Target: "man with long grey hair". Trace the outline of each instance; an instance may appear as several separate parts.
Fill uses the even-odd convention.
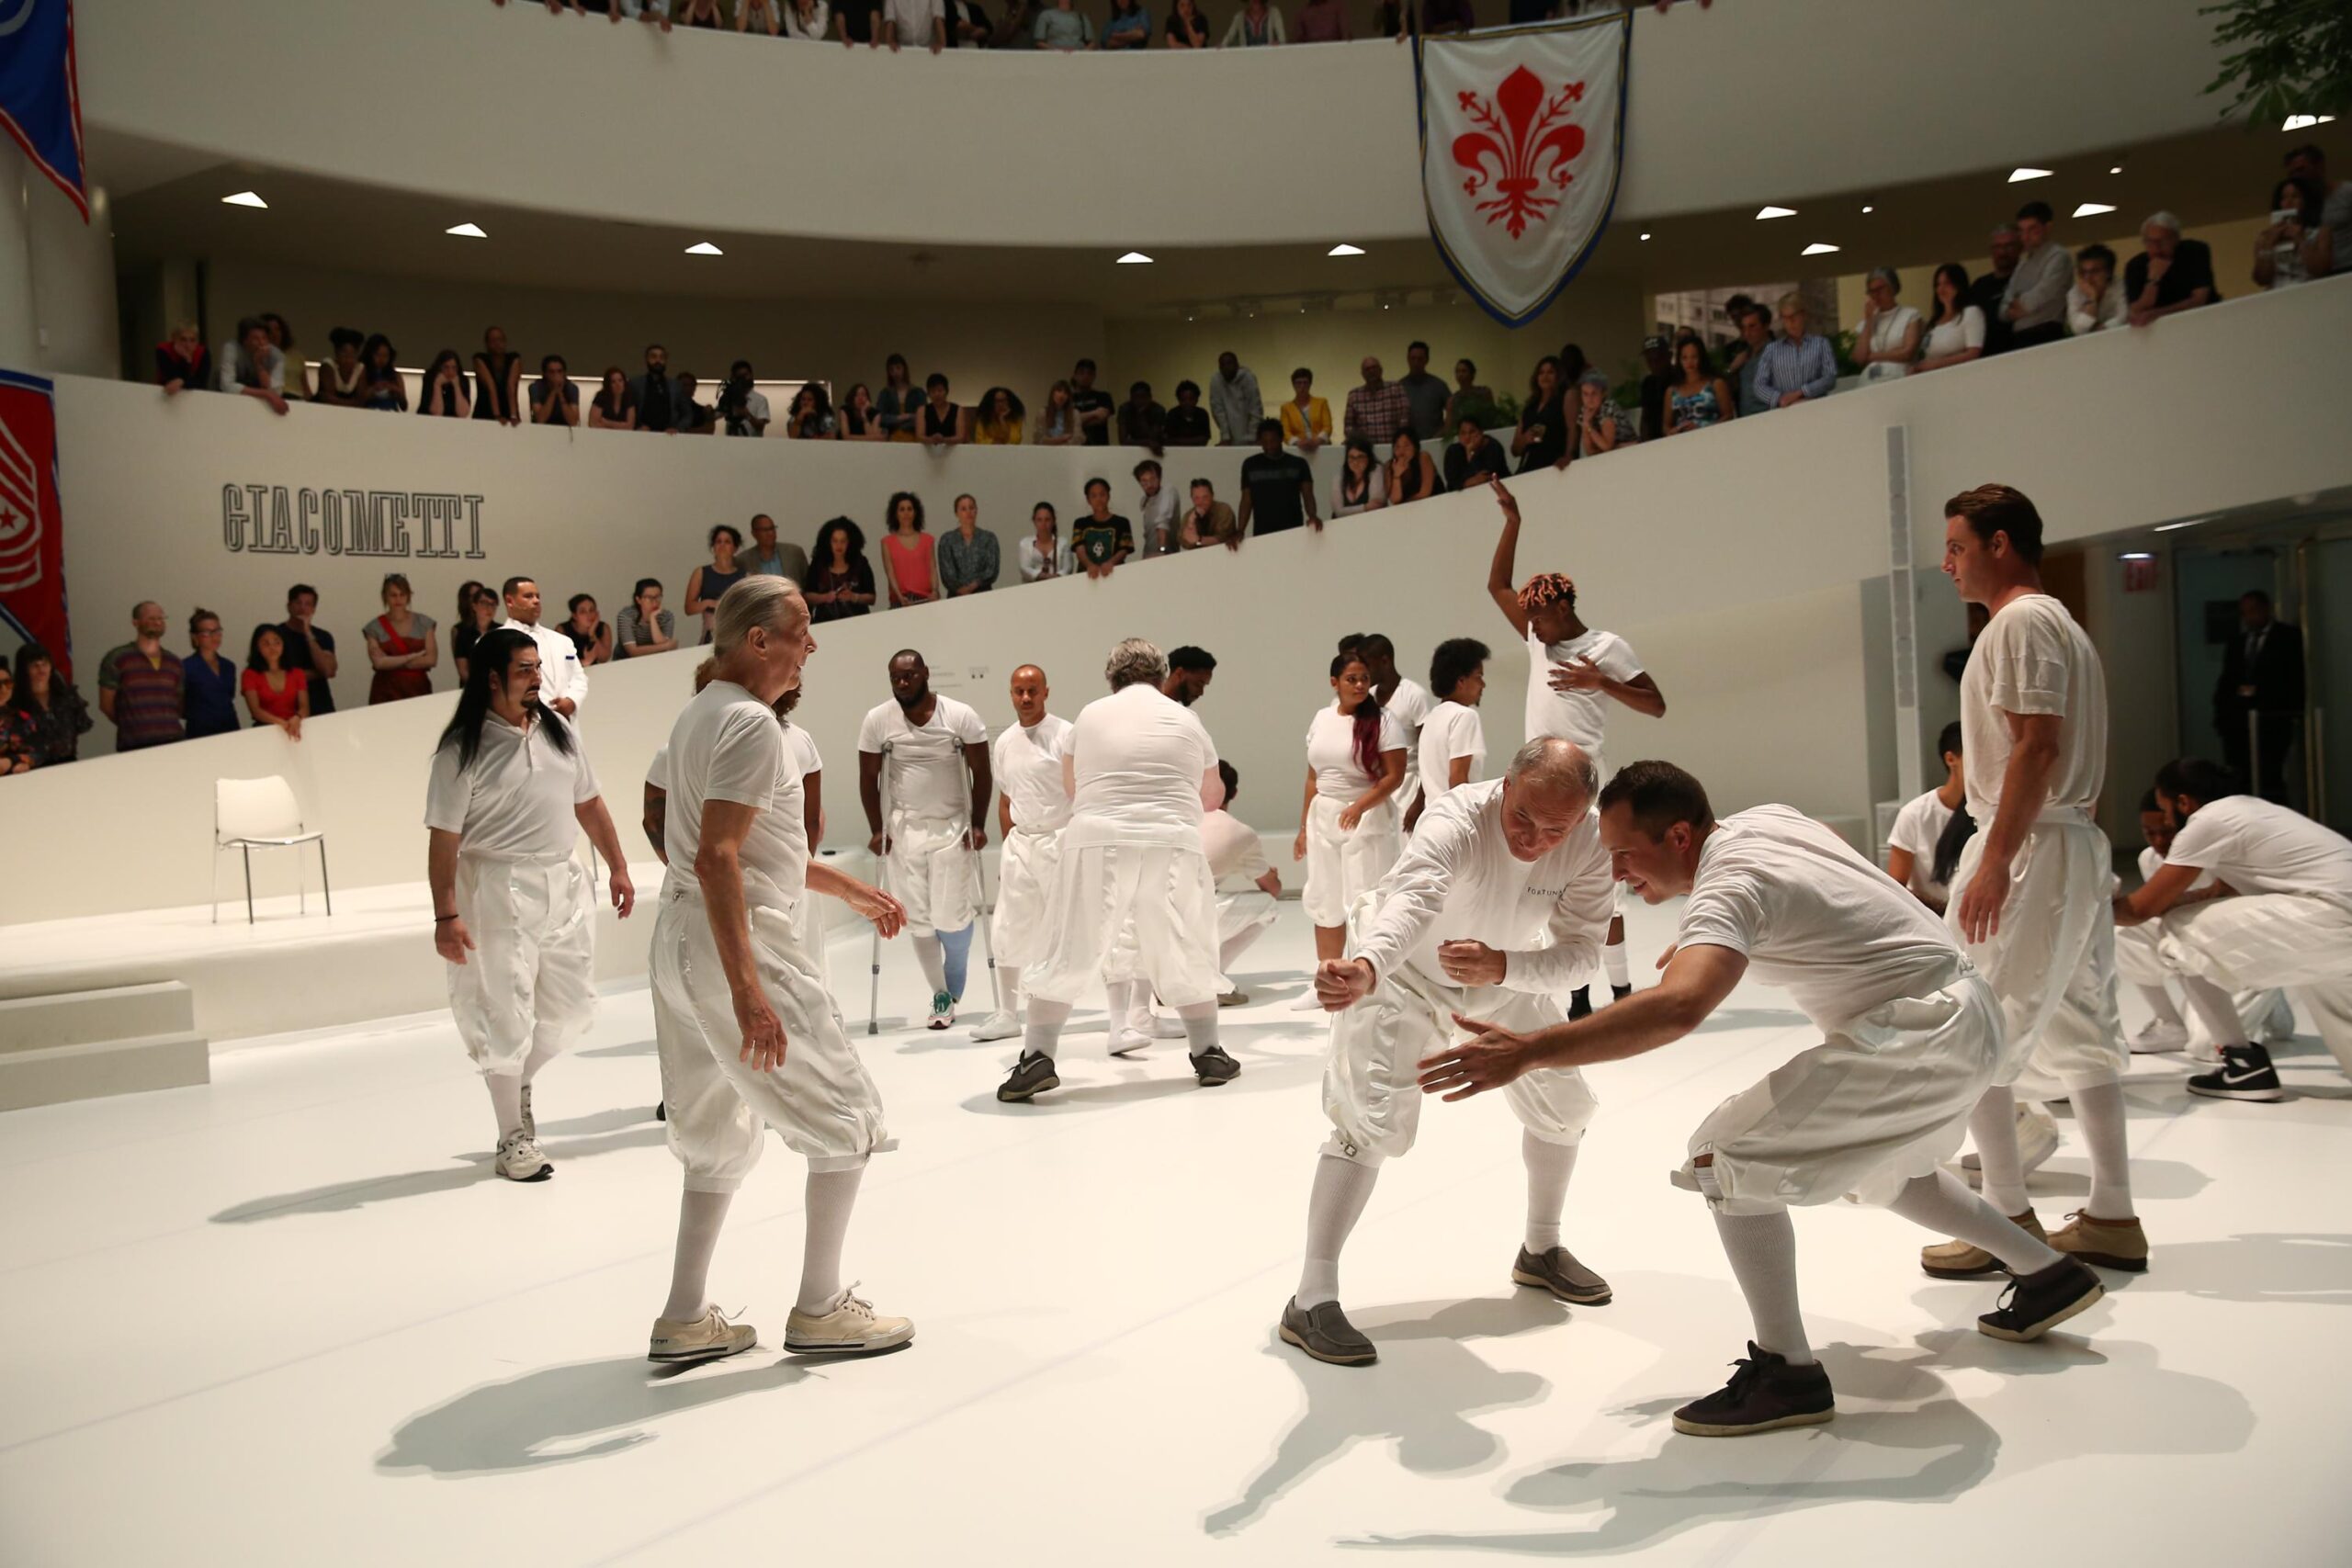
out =
[[[1087,705],[1075,722],[1063,761],[1071,804],[1040,945],[1046,956],[1025,976],[1029,997],[1022,1055],[996,1094],[1002,1102],[1024,1102],[1059,1084],[1054,1058],[1060,1032],[1076,1000],[1102,978],[1117,987],[1140,979],[1176,1010],[1185,1032],[1192,1067],[1204,1088],[1237,1077],[1240,1067],[1218,1044],[1217,1003],[1227,986],[1217,965],[1217,901],[1202,840],[1202,817],[1223,798],[1216,752],[1205,728],[1189,709],[1162,694],[1168,660],[1150,641],[1129,637],[1113,649],[1104,671],[1111,694]]]
[[[1378,1359],[1374,1344],[1349,1323],[1338,1302],[1339,1253],[1370,1196],[1380,1165],[1412,1148],[1419,1112],[1416,1065],[1453,1040],[1453,1019],[1492,1010],[1537,1029],[1566,1020],[1567,996],[1596,969],[1613,906],[1611,868],[1593,815],[1599,770],[1582,749],[1565,739],[1537,738],[1517,752],[1504,779],[1458,787],[1430,805],[1405,855],[1351,913],[1346,955],[1318,965],[1314,990],[1333,1021],[1322,1099],[1334,1130],[1317,1164],[1310,1201],[1305,1265],[1296,1293],[1281,1314],[1280,1337],[1318,1360],[1363,1366]],[[1527,1074],[1505,1096],[1521,1122],[1529,1190],[1526,1235],[1511,1279],[1577,1305],[1607,1303],[1611,1288],[1560,1244],[1562,1212],[1577,1147],[1597,1103],[1574,1068]]]
[[[891,1148],[876,1085],[844,1035],[794,912],[813,891],[840,896],[887,936],[905,926],[905,910],[888,896],[809,858],[800,767],[771,706],[797,682],[814,645],[807,604],[788,579],[753,575],[728,589],[715,612],[713,679],[688,705],[671,731],[664,836],[668,864],[649,959],[670,1147],[685,1170],[671,1294],[650,1333],[650,1359],[688,1362],[735,1354],[754,1344],[753,1328],[730,1323],[707,1300],[707,1271],[731,1197],[762,1155],[766,1126],[807,1159],[806,1234],[798,1298],[786,1322],[785,1348],[801,1354],[875,1352],[908,1342],[914,1331],[908,1319],[882,1315],[843,1286],[841,1255],[863,1169],[872,1153]]]

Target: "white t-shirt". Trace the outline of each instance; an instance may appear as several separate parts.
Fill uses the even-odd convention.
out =
[[[1471,758],[1469,782],[1476,782],[1486,753],[1482,718],[1477,709],[1450,700],[1439,704],[1428,716],[1421,728],[1418,747],[1417,771],[1425,800],[1432,804],[1450,789],[1451,763],[1455,758]]]
[[[1445,984],[1437,949],[1444,942],[1471,939],[1508,954],[1505,987],[1525,992],[1564,992],[1590,978],[1614,905],[1610,857],[1600,840],[1597,815],[1591,813],[1549,852],[1532,863],[1512,857],[1500,818],[1504,781],[1493,780],[1456,789],[1426,807],[1409,847],[1378,886],[1378,904],[1355,951],[1385,976],[1405,962]]]
[[[666,792],[670,786],[669,747],[666,739],[656,750],[648,765],[645,779],[646,785]]]
[[[1628,644],[1613,633],[1589,628],[1575,638],[1547,646],[1539,642],[1532,629],[1526,638],[1530,665],[1525,719],[1525,739],[1557,738],[1568,739],[1589,753],[1599,766],[1605,733],[1607,697],[1597,692],[1555,692],[1548,683],[1551,667],[1588,658],[1610,679],[1626,682],[1643,674],[1643,668]]]
[[[944,20],[942,0],[888,0],[887,17],[896,24],[898,42],[903,47],[911,46],[928,48],[933,39],[933,25]]]
[[[1982,349],[1985,337],[1985,321],[1981,310],[1973,304],[1964,307],[1958,320],[1948,319],[1929,328],[1922,345],[1921,359],[1945,358],[1966,349]]]
[[[560,716],[518,728],[492,712],[486,715],[477,753],[470,767],[459,771],[458,746],[454,740],[435,751],[429,770],[425,825],[430,829],[460,834],[462,853],[504,860],[555,861],[571,856],[578,836],[574,807],[596,797],[600,792],[583,747]],[[562,726],[572,740],[569,754],[558,748],[552,726]]]
[[[1894,310],[1875,317],[1869,346],[1872,354],[1890,355],[1899,348],[1905,335],[1921,319],[1919,312],[1912,306],[1898,304]],[[1864,367],[1862,378],[1866,382],[1899,378],[1906,373],[1906,364],[1892,358],[1874,360]]]
[[[1201,830],[1203,845],[1212,874],[1223,891],[1229,883],[1234,891],[1255,885],[1270,869],[1258,831],[1242,823],[1228,811],[1220,809],[1204,813]]]
[[[1713,945],[1747,955],[1756,979],[1782,987],[1818,1027],[1833,1031],[1889,1000],[1926,995],[1950,984],[1965,962],[1941,919],[1827,828],[1784,806],[1768,805],[1724,818],[1705,840],[1679,929],[1677,946]]]
[[[589,681],[575,647],[567,634],[542,622],[529,626],[510,618],[498,624],[504,628],[524,632],[532,637],[540,653],[542,684],[539,700],[552,710],[559,699],[569,698],[574,703],[574,723],[584,705]]]
[[[2005,715],[2060,715],[2059,755],[2049,777],[2044,810],[2091,810],[2101,792],[2107,739],[2107,712],[2103,669],[2090,640],[2057,599],[2046,594],[2030,594],[2010,603],[1992,617],[1973,649],[1961,682],[1964,784],[1969,809],[1981,828],[1989,828],[1998,809],[2001,783],[2014,747]]]
[[[786,720],[786,738],[792,749],[796,767],[803,777],[822,772],[821,754],[811,732],[805,727]]]
[[[1075,795],[1063,841],[1066,850],[1093,845],[1133,843],[1201,850],[1201,790],[1204,777],[1216,770],[1218,756],[1207,731],[1195,715],[1147,682],[1137,682],[1086,705],[1074,724],[1068,744],[1074,761]]]
[[[1889,848],[1905,850],[1914,857],[1910,886],[1940,903],[1949,900],[1949,885],[1933,879],[1932,870],[1937,844],[1954,810],[1943,804],[1937,791],[1931,790],[1905,804],[1899,812],[1889,835]]]
[[[930,721],[917,728],[894,698],[869,710],[861,726],[857,750],[863,754],[885,755],[885,790],[893,814],[917,820],[959,822],[967,820],[967,785],[963,746],[988,742],[985,726],[972,708],[950,697],[935,694]]]
[[[1351,803],[1378,783],[1377,777],[1364,773],[1354,753],[1355,719],[1340,712],[1335,705],[1317,711],[1306,735],[1307,764],[1316,773],[1317,795]],[[1408,749],[1405,730],[1393,715],[1384,711],[1379,717],[1379,750],[1383,754]]]
[[[1382,703],[1383,711],[1396,719],[1407,736],[1408,754],[1408,777],[1412,770],[1413,753],[1417,749],[1421,729],[1437,703],[1427,688],[1408,677],[1401,677],[1393,696]]]
[[[2206,871],[2241,894],[2298,894],[2320,897],[2352,908],[2352,840],[2291,809],[2252,795],[2236,795],[2201,806],[2178,830],[2166,859],[2171,863]]]
[[[806,832],[803,781],[785,728],[770,707],[733,682],[713,681],[687,705],[673,727],[668,745],[671,778],[663,831],[670,883],[695,887],[694,871],[705,804],[712,799],[750,806],[757,812],[740,852],[746,902],[752,908],[789,909],[803,895],[809,852]]]
[[[1063,760],[1068,753],[1074,725],[1057,716],[1046,714],[1033,728],[1016,724],[1001,734],[994,743],[992,756],[996,784],[1009,801],[1016,831],[1045,834],[1059,830],[1069,819],[1070,803],[1065,789]]]
[[[2138,867],[2143,884],[2152,879],[2167,863],[2153,847],[2143,847],[2138,855]],[[2189,886],[2189,891],[2199,891],[2211,885],[2216,879],[2211,871],[2201,872]]]

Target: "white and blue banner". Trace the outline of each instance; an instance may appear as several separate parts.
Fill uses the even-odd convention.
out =
[[[0,125],[20,144],[28,159],[73,199],[86,222],[89,218],[77,79],[71,0],[0,0]]]
[[[1590,254],[1609,222],[1622,175],[1630,14],[1621,10],[1589,19],[1417,39],[1422,188],[1431,237],[1454,277],[1490,315],[1509,327],[1523,325],[1544,310]]]

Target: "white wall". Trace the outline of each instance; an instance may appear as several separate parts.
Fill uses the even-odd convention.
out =
[[[1996,477],[2034,496],[2058,541],[2352,481],[2342,410],[2352,405],[2352,368],[2309,345],[2352,340],[2352,280],[2339,280],[2177,317],[2149,332],[2063,344],[1860,392],[1521,481],[1531,526],[1520,570],[1564,569],[1577,577],[1588,618],[1630,637],[1670,699],[1664,722],[1623,719],[1615,755],[1668,754],[1700,772],[1727,807],[1770,796],[1826,816],[1860,814],[1873,793],[1870,659],[1862,593],[1885,568],[1884,428],[1908,424],[1922,562],[1939,557],[1943,497]],[[843,506],[866,516],[910,475],[935,503],[968,488],[1008,532],[1037,495],[1074,496],[1088,460],[1053,448],[966,449],[941,460],[900,449],[516,432],[308,409],[278,421],[244,399],[164,399],[141,387],[68,378],[59,385],[67,554],[77,651],[89,658],[119,639],[134,599],[163,596],[176,617],[201,600],[242,627],[275,611],[296,575],[322,586],[327,621],[353,645],[384,559],[231,552],[220,542],[220,487],[227,482],[481,493],[485,555],[480,562],[401,560],[435,612],[461,576],[537,570],[560,592],[580,582],[613,599],[649,564],[675,580],[695,561],[705,520],[773,510],[797,536]],[[831,794],[837,839],[856,836],[848,768],[857,716],[885,694],[883,662],[900,645],[922,647],[944,682],[958,676],[991,724],[1010,719],[1001,683],[1015,662],[1043,662],[1068,710],[1092,695],[1103,650],[1125,634],[1208,646],[1223,663],[1203,715],[1244,776],[1245,816],[1278,827],[1293,810],[1300,729],[1321,700],[1330,640],[1348,629],[1385,629],[1416,666],[1442,637],[1476,635],[1499,649],[1487,710],[1493,752],[1516,742],[1526,671],[1483,591],[1493,506],[1475,493],[1355,519],[1328,530],[1134,567],[1108,581],[1035,585],[822,630],[805,716],[838,772]],[[11,920],[198,900],[211,777],[288,768],[336,840],[337,875],[353,884],[414,878],[418,789],[441,698],[317,723],[298,748],[255,732],[8,780],[11,818],[67,829],[16,836]],[[690,657],[598,671],[585,726],[596,764],[624,803],[686,688]],[[90,875],[86,822],[137,876]],[[2112,706],[2168,702],[2168,683],[2115,689]],[[1232,453],[1196,454],[1223,481]],[[1924,630],[1924,662],[1948,645]]]
[[[105,0],[77,16],[84,114],[89,124],[163,147],[381,186],[641,222],[881,240],[1090,246],[1360,241],[1421,233],[1412,60],[1390,41],[1213,54],[888,53],[601,25],[554,26],[523,4],[498,12],[476,0],[240,0],[231,6],[171,0]],[[2048,0],[1973,0],[1961,19],[1948,0],[1772,0],[1636,16],[1630,101],[1666,107],[1633,117],[1618,218],[1659,216],[1897,184],[2149,141],[2209,127],[2219,105],[2199,94],[2215,62],[2200,0],[2075,0],[2053,33]],[[227,79],[279,85],[317,81],[328,59],[370,82],[404,84],[414,103],[451,107],[400,115],[396,135],[368,115],[290,114],[287,91],[236,92]],[[789,104],[788,138],[751,157],[684,155],[679,134],[729,105]],[[546,126],[577,122],[583,104],[661,117],[642,157],[592,155]],[[1979,71],[1942,68],[1961,34],[1998,64],[1998,92]],[[933,178],[890,178],[920,161]]]

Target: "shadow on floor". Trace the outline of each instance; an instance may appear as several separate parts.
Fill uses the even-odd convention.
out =
[[[424,1170],[356,1179],[250,1200],[211,1215],[211,1224],[245,1224],[298,1214],[346,1213],[391,1200],[428,1196],[499,1179],[492,1168],[491,1153],[463,1156],[467,1163]],[[580,1121],[604,1122],[615,1118],[628,1124],[624,1130],[577,1138],[543,1140],[543,1150],[557,1168],[554,1179],[560,1181],[564,1162],[634,1148],[661,1146],[667,1141],[664,1127],[651,1121],[649,1108],[605,1112]]]
[[[2239,1302],[2283,1302],[2352,1307],[2352,1234],[2253,1233],[2214,1241],[2170,1244],[2154,1241],[2149,1272],[2126,1280],[2132,1292],[2175,1292],[2203,1299]],[[2109,1274],[2111,1288],[2119,1278]]]
[[[573,1054],[584,1058],[609,1058],[654,1055],[657,1052],[657,1043],[652,1038],[641,1041],[581,1050]]]
[[[375,1461],[378,1472],[456,1477],[502,1473],[606,1457],[658,1439],[646,1426],[718,1402],[786,1387],[812,1376],[811,1368],[797,1359],[770,1359],[763,1349],[741,1357],[684,1369],[661,1368],[638,1356],[555,1366],[476,1387],[403,1420]]]

